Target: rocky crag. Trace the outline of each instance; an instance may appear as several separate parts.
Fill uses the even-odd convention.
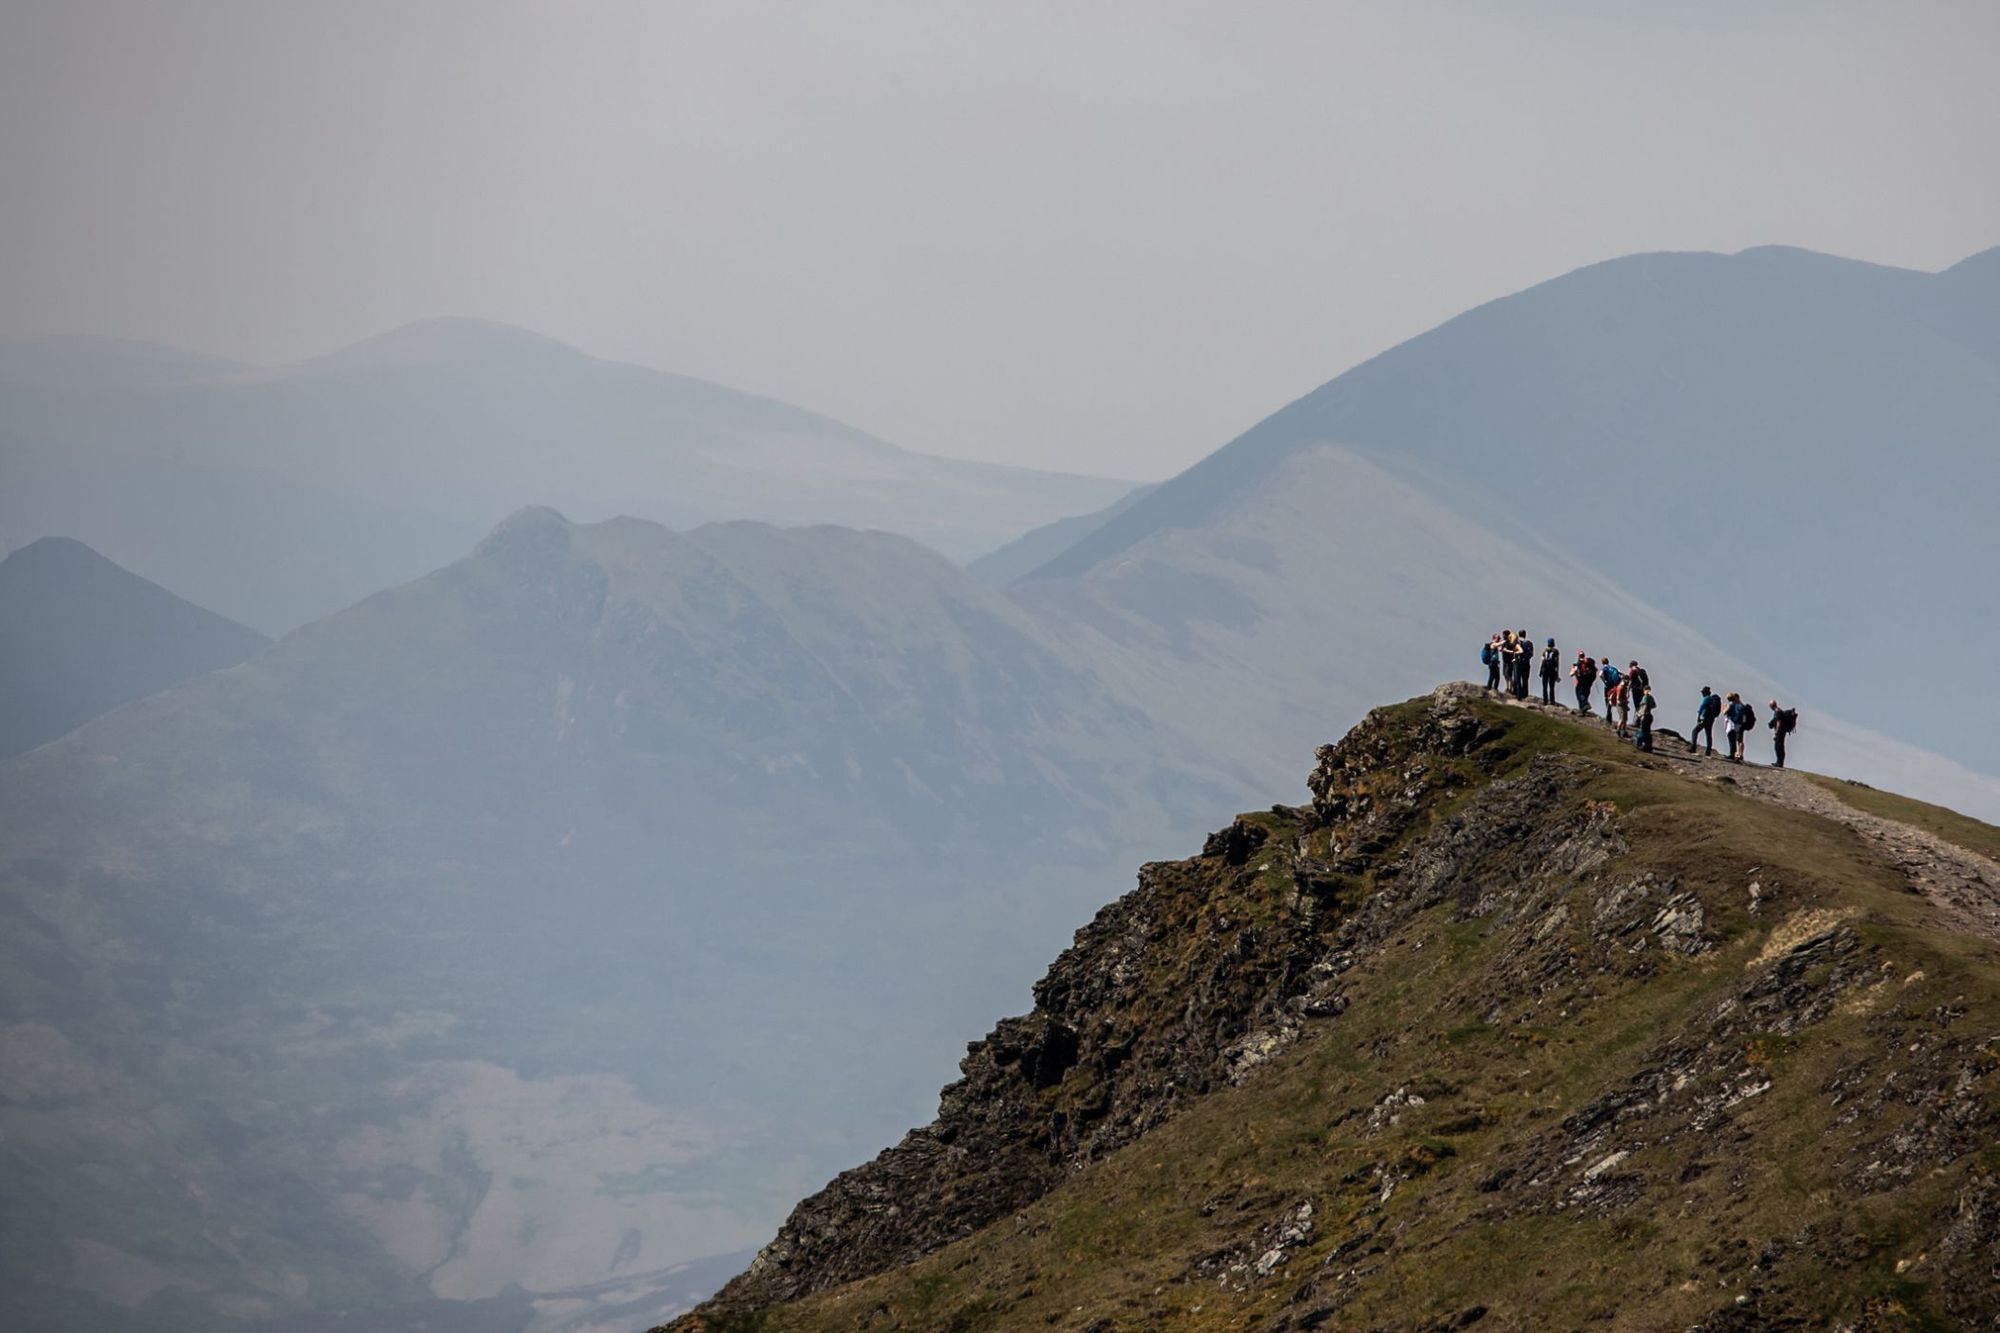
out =
[[[1198,858],[1145,866],[1136,889],[1101,912],[1035,989],[1035,1008],[972,1045],[933,1122],[802,1203],[749,1269],[671,1330],[1257,1329],[1958,1327],[2000,1321],[2000,955],[1991,903],[2000,892],[1999,831],[1880,793],[1850,801],[1837,784],[1691,757],[1674,745],[1644,756],[1573,716],[1452,687],[1372,715],[1318,758],[1311,805],[1244,815],[1211,837]]]

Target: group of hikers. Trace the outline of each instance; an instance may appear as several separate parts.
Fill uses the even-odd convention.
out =
[[[1539,675],[1541,703],[1555,707],[1558,683],[1566,673],[1574,688],[1577,713],[1594,717],[1590,694],[1601,683],[1606,722],[1644,751],[1654,750],[1654,719],[1657,706],[1648,672],[1635,658],[1621,670],[1607,653],[1602,661],[1580,651],[1566,669],[1555,638],[1549,638],[1539,652],[1527,631],[1506,630],[1495,634],[1481,649],[1481,662],[1487,669],[1486,689],[1529,698],[1531,676]],[[1687,741],[1688,753],[1696,753],[1705,739],[1707,755],[1715,755],[1715,723],[1723,721],[1729,760],[1744,763],[1746,738],[1759,722],[1756,710],[1735,691],[1722,697],[1704,684],[1697,702],[1696,720]],[[1787,737],[1797,728],[1798,712],[1771,700],[1767,725],[1772,735],[1775,768],[1785,767]]]

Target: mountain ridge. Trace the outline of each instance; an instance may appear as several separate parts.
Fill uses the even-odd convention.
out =
[[[1925,842],[1938,874],[1874,849],[1863,814],[1803,776],[1633,751],[1565,713],[1453,686],[1371,715],[1318,759],[1311,805],[1240,816],[1189,861],[1147,865],[1136,890],[1104,909],[1035,989],[1036,1009],[974,1043],[933,1124],[807,1199],[747,1271],[670,1330],[1085,1329],[1546,1327],[1586,1320],[1617,1328],[1907,1327],[1927,1318],[1977,1322],[2000,1310],[1979,1227],[2000,1205],[1985,1145],[1999,1120],[2000,864],[1965,846]],[[1970,872],[1983,914],[1965,918],[1945,896]]]
[[[1957,573],[1990,564],[1993,549],[1980,498],[2000,487],[2000,462],[1986,445],[2000,410],[2000,288],[1982,280],[1978,263],[1928,274],[1781,248],[1735,254],[1666,253],[1609,259],[1477,307],[1370,359],[1285,406],[1026,576],[1024,584],[1090,577],[1114,566],[1147,539],[1200,530],[1298,454],[1333,445],[1363,456],[1491,529],[1528,530],[1578,564],[1611,572],[1655,605],[1844,715],[1976,767],[2000,752],[2000,715],[1961,719],[1905,706],[1908,652],[1949,661],[1984,661],[2000,651],[2000,591]]]
[[[616,1311],[644,1274],[752,1242],[810,1174],[887,1134],[923,1096],[910,1071],[949,1056],[950,1014],[1015,990],[1014,962],[1062,933],[1089,889],[1082,869],[1124,855],[1179,809],[1228,789],[1192,749],[1052,648],[1019,608],[939,554],[891,533],[722,523],[679,534],[637,518],[576,525],[545,506],[518,511],[461,560],[291,633],[252,659],[108,713],[0,768],[0,1179],[6,1318],[24,1326],[192,1330],[341,1309],[409,1309],[491,1322],[517,1306],[508,1289],[566,1307],[573,1324]],[[780,1082],[803,1074],[819,1089],[809,1107],[777,1096]],[[225,1228],[239,1240],[220,1252],[200,1238]]]
[[[0,377],[0,527],[22,536],[71,533],[242,621],[279,633],[450,562],[522,504],[550,504],[587,521],[630,512],[679,529],[734,517],[787,525],[822,523],[896,531],[963,561],[1002,545],[1032,526],[1101,508],[1129,490],[1126,482],[942,457],[903,448],[812,410],[685,376],[595,357],[551,338],[489,322],[448,319],[416,323],[296,364],[136,384],[114,364],[67,367],[59,385]]]
[[[1246,476],[1291,448],[1316,437],[1315,427],[1304,419],[1322,397],[1342,381],[1440,335],[1444,331],[1510,306],[1522,298],[1604,274],[1642,270],[1661,262],[1707,265],[1762,259],[1827,267],[1899,280],[1934,278],[1977,272],[2000,265],[2000,245],[1981,251],[1937,272],[1907,269],[1781,244],[1767,244],[1733,252],[1664,250],[1621,255],[1578,268],[1471,307],[1430,329],[1367,358],[1285,404],[1182,473],[1160,484],[1141,510],[1089,534],[1088,540],[1052,558],[1026,577],[1057,577],[1077,574],[1121,551],[1136,535],[1160,526],[1180,526],[1199,519],[1196,492],[1216,503],[1228,493],[1227,477]]]

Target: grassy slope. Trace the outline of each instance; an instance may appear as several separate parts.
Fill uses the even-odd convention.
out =
[[[1960,847],[1993,859],[2000,859],[2000,829],[1950,809],[1880,790],[1860,783],[1808,773],[1810,779],[1858,810],[1907,824],[1934,834]]]
[[[1205,1098],[1176,1120],[1080,1174],[1024,1212],[910,1266],[796,1304],[711,1325],[759,1330],[1196,1329],[1315,1327],[1278,1318],[1308,1279],[1353,1293],[1326,1327],[1443,1327],[1483,1307],[1482,1327],[1684,1328],[1757,1290],[1759,1250],[1780,1242],[1784,1312],[1816,1326],[1838,1317],[1869,1327],[1947,1327],[1928,1257],[1955,1191],[2000,1167],[1991,1148],[1867,1188],[1856,1184],[1860,1162],[1913,1108],[1887,1096],[1859,1126],[1839,1123],[1830,1084],[1848,1072],[2000,1031],[2000,955],[1991,944],[1935,931],[1924,908],[1850,831],[1635,759],[1600,733],[1512,710],[1494,711],[1522,756],[1559,748],[1591,761],[1587,798],[1612,803],[1630,850],[1602,875],[1662,874],[1699,895],[1718,946],[1695,959],[1653,954],[1650,967],[1586,966],[1542,1001],[1515,999],[1494,1022],[1493,987],[1522,934],[1499,913],[1481,920],[1449,901],[1420,915],[1349,976],[1351,1006],[1242,1086]],[[1723,1057],[1771,1086],[1709,1133],[1660,1134],[1625,1165],[1643,1181],[1640,1199],[1623,1208],[1523,1207],[1479,1186],[1493,1166],[1557,1132],[1567,1114],[1659,1060],[1675,1032],[1690,1032],[1754,971],[1774,929],[1795,936],[1810,911],[1846,913],[1878,979],[1796,1036],[1753,1036]],[[1306,1198],[1316,1201],[1315,1233],[1268,1280],[1229,1275],[1231,1264],[1255,1259],[1280,1219]],[[1991,1048],[1976,1047],[1972,1097],[1990,1115],[2000,1095]],[[1394,1124],[1371,1129],[1369,1111],[1399,1087],[1425,1095]],[[1272,871],[1246,880],[1243,891],[1286,892],[1284,836],[1272,837]],[[1297,828],[1276,814],[1255,816],[1283,835]],[[1384,1169],[1406,1180],[1383,1202]],[[1582,937],[1570,952],[1588,962],[1592,945]],[[1758,912],[1749,910],[1751,881],[1763,888]],[[1575,920],[1589,912],[1577,885]]]

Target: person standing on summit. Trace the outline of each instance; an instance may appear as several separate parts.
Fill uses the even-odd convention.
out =
[[[1614,710],[1617,704],[1619,690],[1621,683],[1621,674],[1610,655],[1601,658],[1600,678],[1603,684],[1603,697],[1606,709],[1605,720],[1609,725],[1614,722]]]
[[[1502,665],[1501,678],[1504,690],[1512,691],[1519,658],[1525,647],[1516,638],[1513,630],[1505,630],[1499,645]]]
[[[1726,724],[1725,734],[1730,761],[1743,763],[1744,733],[1748,711],[1736,692],[1731,692],[1727,697],[1723,715]]]
[[[1515,675],[1513,683],[1515,698],[1524,700],[1528,697],[1530,678],[1534,671],[1535,651],[1530,633],[1523,629],[1518,631],[1516,641],[1519,647],[1515,668]]]
[[[1722,708],[1722,699],[1704,684],[1697,707],[1697,719],[1690,734],[1688,753],[1696,753],[1699,744],[1705,736],[1707,756],[1713,757],[1714,726]]]
[[[1592,712],[1590,696],[1598,675],[1596,661],[1580,650],[1570,673],[1575,686],[1578,714],[1589,716]]]
[[[1650,690],[1650,675],[1641,664],[1634,660],[1629,664],[1626,676],[1635,708],[1644,694]]]
[[[1781,769],[1786,766],[1786,739],[1797,726],[1797,709],[1780,708],[1779,702],[1773,699],[1770,703],[1771,715],[1768,724],[1771,730],[1774,749],[1774,766]]]
[[[1638,727],[1635,744],[1640,751],[1651,753],[1654,748],[1653,727],[1656,704],[1654,696],[1649,687],[1645,687],[1640,694],[1636,706],[1638,718]]]
[[[1481,650],[1481,663],[1487,667],[1486,690],[1497,691],[1500,687],[1501,672],[1503,663],[1502,644],[1502,635],[1496,632]]]
[[[1552,637],[1547,640],[1540,662],[1541,699],[1544,704],[1552,706],[1556,704],[1556,686],[1561,673],[1560,653],[1556,640]]]

